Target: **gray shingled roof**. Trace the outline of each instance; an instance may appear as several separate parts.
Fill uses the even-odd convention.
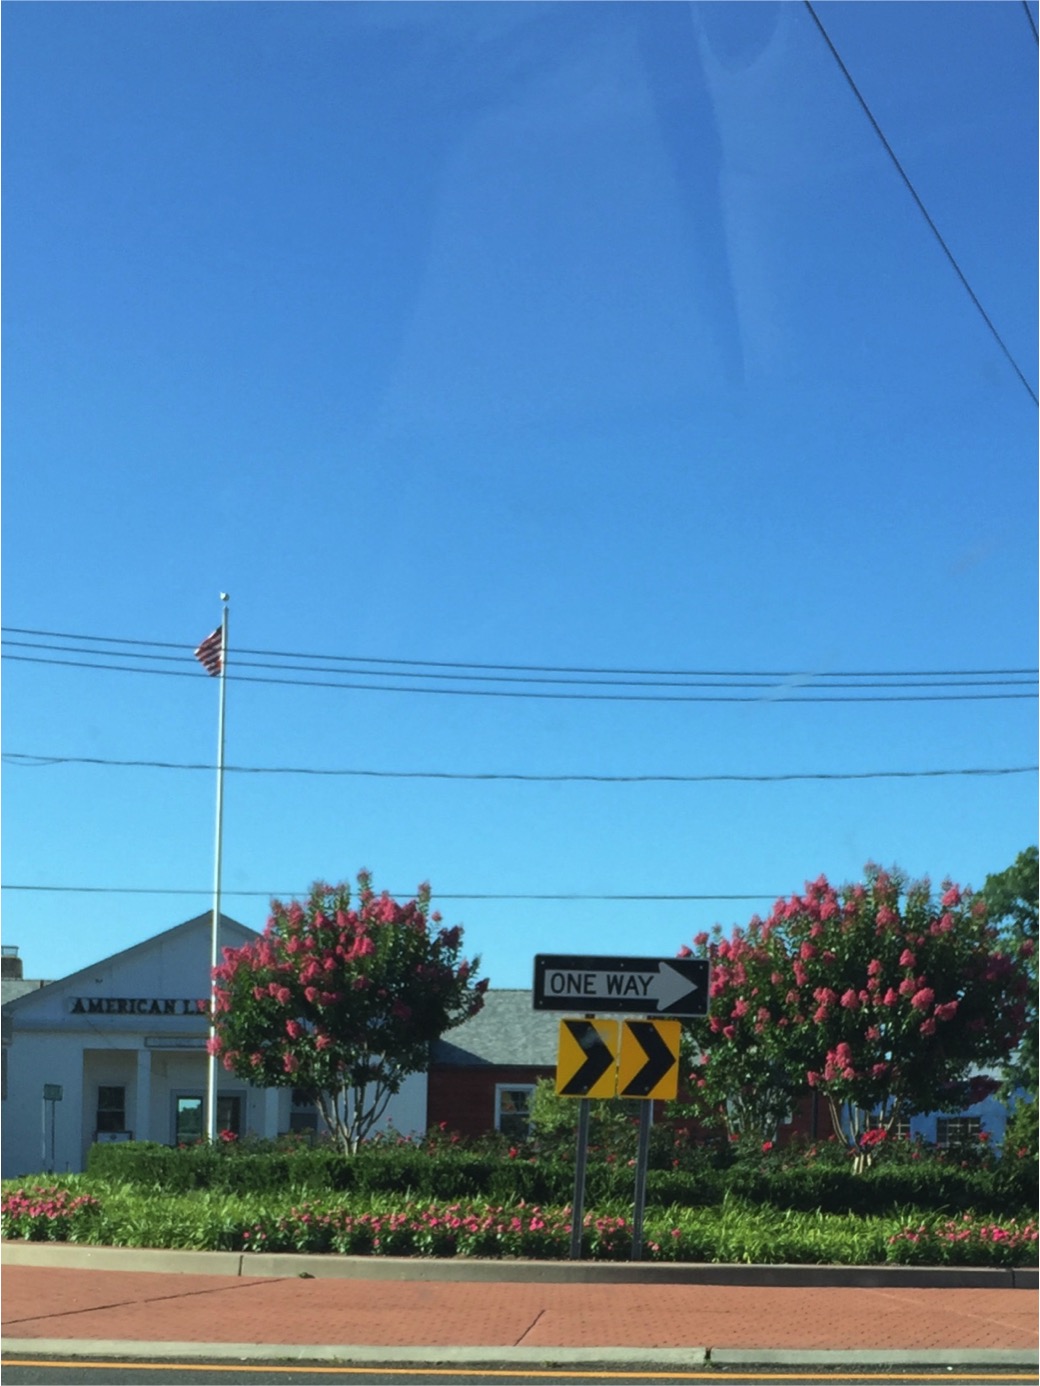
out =
[[[454,1066],[520,1066],[555,1068],[557,1056],[559,1015],[533,1010],[531,990],[489,989],[485,996],[484,1007],[476,1016],[448,1032],[432,1046],[431,1063]]]

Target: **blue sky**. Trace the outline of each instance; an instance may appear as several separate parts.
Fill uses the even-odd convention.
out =
[[[1035,681],[974,689],[1027,697],[925,701],[907,673],[1036,669],[1036,4],[1002,3],[821,3],[815,11],[1027,386],[968,297],[803,4],[8,4],[3,11],[4,331],[4,942],[19,945],[28,976],[61,976],[208,908],[212,876],[214,773],[112,763],[213,764],[219,687],[190,658],[231,592],[231,660],[334,666],[241,652],[602,670],[728,671],[755,689],[638,689],[428,678],[250,670],[250,676],[364,683],[361,689],[228,679],[227,764],[255,769],[685,778],[678,782],[441,779],[227,772],[223,907],[262,928],[269,897],[371,868],[377,885],[407,896],[425,879],[495,986],[528,986],[536,952],[672,954],[700,928],[742,921],[819,874],[855,880],[868,860],[977,886],[1036,838],[1036,774],[749,782],[698,778],[1020,768],[1036,764]],[[898,678],[852,702],[846,673]],[[638,898],[524,900],[534,895]]]

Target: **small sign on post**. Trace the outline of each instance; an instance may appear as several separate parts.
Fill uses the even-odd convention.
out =
[[[43,1084],[43,1107],[42,1152],[44,1165],[47,1172],[53,1173],[55,1160],[55,1121],[56,1103],[63,1100],[63,1086],[56,1084]],[[49,1105],[49,1153],[48,1150],[48,1103]]]

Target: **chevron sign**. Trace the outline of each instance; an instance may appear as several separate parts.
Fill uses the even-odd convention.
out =
[[[556,1083],[557,1095],[578,1098],[624,1098],[671,1100],[677,1095],[681,1023],[677,1020],[633,1020],[567,1019],[560,1022]]]

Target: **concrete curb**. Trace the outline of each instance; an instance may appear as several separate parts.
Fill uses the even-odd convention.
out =
[[[808,1288],[847,1288],[1038,1289],[1040,1270],[1000,1268],[809,1265],[752,1265],[689,1263],[582,1262],[372,1257],[138,1249],[5,1240],[0,1247],[0,1259],[4,1265],[234,1276],[248,1278],[303,1277],[385,1281],[630,1284],[700,1284]]]
[[[2,1340],[3,1360],[46,1357],[102,1361],[115,1359],[188,1362],[321,1363],[349,1366],[381,1365],[406,1368],[413,1365],[500,1368],[583,1368],[589,1370],[636,1367],[640,1370],[680,1371],[706,1368],[794,1367],[802,1370],[897,1367],[905,1369],[1000,1368],[1036,1369],[1040,1356],[1035,1350],[1002,1349],[786,1350],[687,1347],[682,1349],[530,1347],[406,1347],[322,1346],[243,1343],[200,1343],[70,1339],[55,1340],[6,1338]]]

